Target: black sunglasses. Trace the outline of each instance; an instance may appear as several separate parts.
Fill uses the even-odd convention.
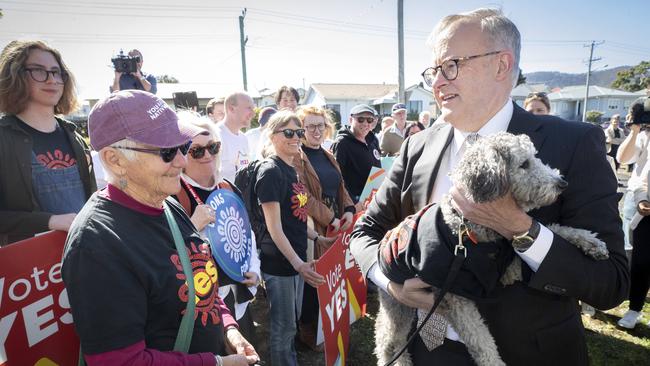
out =
[[[532,92],[528,94],[528,98],[533,97],[538,97],[545,98],[547,97],[547,93],[545,92]]]
[[[206,150],[213,156],[219,153],[221,145],[221,141],[217,141],[215,142],[211,142],[204,146],[195,146],[191,147],[188,151],[192,158],[197,159],[204,157]]]
[[[305,130],[303,129],[295,129],[297,130],[289,129],[285,129],[273,132],[273,134],[283,133],[284,137],[288,139],[290,139],[294,137],[294,135],[297,135],[299,139],[300,138],[304,138],[305,134]]]
[[[358,122],[362,123],[366,123],[366,122],[370,124],[374,123],[377,120],[373,117],[369,117],[357,116],[358,117],[354,117]]]
[[[175,157],[179,149],[182,155],[186,155],[191,145],[191,141],[186,143],[186,144],[170,148],[151,149],[116,146],[115,148],[135,151],[158,155],[160,156],[164,163],[170,163]]]

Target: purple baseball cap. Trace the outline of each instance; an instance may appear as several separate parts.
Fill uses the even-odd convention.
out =
[[[88,117],[88,129],[91,147],[97,151],[118,141],[126,139],[160,148],[170,148],[185,144],[195,136],[201,133],[201,129],[190,124],[180,123],[176,114],[162,99],[148,92],[137,90],[123,90],[114,93],[95,104]]]

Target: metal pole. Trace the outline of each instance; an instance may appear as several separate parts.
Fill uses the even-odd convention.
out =
[[[398,84],[399,92],[398,98],[400,103],[406,103],[405,97],[404,82],[404,35],[403,12],[403,0],[398,0],[398,53]]]
[[[589,92],[590,78],[591,69],[593,57],[593,52],[595,44],[595,40],[591,42],[590,51],[590,56],[588,62],[588,70],[586,78],[586,88],[584,101],[583,105],[583,109],[582,122],[586,122],[587,105],[588,101]]]
[[[240,39],[241,55],[242,63],[242,67],[243,87],[246,92],[247,90],[247,75],[246,64],[245,47],[248,40],[248,36],[245,36],[244,29],[244,20],[246,13],[247,9],[245,7],[241,14],[239,17]]]

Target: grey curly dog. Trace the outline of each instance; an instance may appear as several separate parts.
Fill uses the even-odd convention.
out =
[[[534,156],[538,153],[528,136],[502,132],[482,139],[477,143],[469,147],[451,175],[453,183],[465,192],[470,200],[479,203],[492,201],[510,192],[517,203],[525,212],[554,203],[566,185],[557,169],[553,169]],[[501,359],[496,344],[473,301],[448,292],[437,311],[445,317],[459,334],[477,365],[482,366],[506,365]],[[375,352],[378,358],[378,365],[383,365],[405,345],[410,329],[416,310],[403,305],[384,292],[379,290],[380,306],[375,325],[376,335]],[[595,234],[586,230],[551,224],[548,228],[582,250],[585,254],[597,259],[608,259],[606,244],[597,238]],[[439,205],[445,221],[455,235],[463,220],[452,207],[450,195],[445,195]],[[522,279],[521,260],[517,255],[499,281],[503,287]],[[475,233],[478,242],[489,242],[501,237],[498,233],[488,228],[466,221],[467,228]],[[401,366],[412,366],[409,353],[405,352],[395,364]]]

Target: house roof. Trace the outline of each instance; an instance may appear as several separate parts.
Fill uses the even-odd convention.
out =
[[[398,87],[396,84],[338,84],[318,83],[316,84],[311,84],[311,88],[326,99],[351,99],[372,100],[382,98],[395,92]]]
[[[585,96],[586,87],[583,85],[579,86],[570,86],[563,88],[556,92],[550,93],[548,96],[550,100],[582,100]],[[638,94],[628,92],[599,86],[589,86],[589,98],[610,97],[624,97],[631,98],[638,97]]]

